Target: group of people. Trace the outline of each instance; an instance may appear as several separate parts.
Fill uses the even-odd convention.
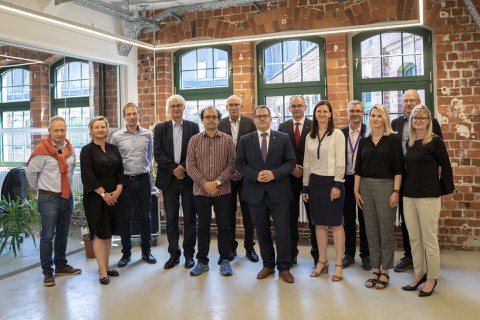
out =
[[[311,234],[311,252],[315,268],[310,276],[317,277],[330,271],[327,255],[328,229],[332,230],[335,249],[335,264],[331,278],[334,282],[343,280],[343,269],[355,262],[356,240],[356,218],[359,222],[360,254],[364,270],[374,270],[364,286],[383,290],[389,283],[388,270],[393,267],[394,251],[394,225],[398,205],[402,221],[402,231],[406,255],[394,269],[403,272],[413,264],[415,276],[411,283],[401,289],[412,291],[425,284],[419,296],[431,296],[439,276],[439,250],[437,231],[442,195],[453,192],[453,177],[448,155],[441,136],[440,127],[413,89],[404,93],[404,115],[391,122],[388,111],[383,105],[374,105],[369,112],[368,127],[363,124],[364,111],[362,101],[354,100],[348,104],[349,125],[341,130],[335,128],[332,105],[324,99],[314,106],[312,121],[305,116],[306,104],[303,97],[295,96],[290,99],[289,108],[293,118],[281,124],[277,132],[271,128],[271,113],[267,106],[255,106],[252,119],[242,115],[242,99],[234,94],[227,99],[228,116],[222,119],[220,110],[209,106],[199,113],[205,131],[199,132],[199,125],[184,118],[185,100],[180,94],[167,98],[167,109],[171,119],[156,125],[153,134],[139,126],[139,108],[131,102],[122,109],[127,126],[114,133],[108,144],[108,120],[103,117],[94,117],[89,124],[92,142],[83,147],[80,155],[81,175],[84,188],[83,202],[99,271],[99,282],[105,285],[120,273],[108,265],[112,235],[120,233],[123,254],[117,266],[124,267],[131,261],[131,224],[134,209],[139,213],[142,259],[149,263],[157,263],[150,251],[151,223],[151,190],[150,169],[152,154],[157,164],[156,186],[162,191],[165,211],[169,258],[163,268],[170,269],[179,264],[183,249],[184,265],[193,277],[209,271],[210,229],[213,209],[217,228],[220,274],[230,276],[234,273],[230,264],[237,254],[238,243],[235,239],[237,204],[239,199],[245,233],[245,255],[251,262],[258,262],[259,258],[254,248],[254,229],[258,239],[263,266],[256,279],[265,279],[278,269],[280,278],[287,283],[295,282],[289,268],[298,262],[298,220],[301,206],[305,206]],[[27,168],[27,177],[32,187],[38,189],[42,229],[40,247],[45,286],[55,285],[55,273],[79,274],[81,270],[67,265],[65,250],[72,204],[70,188],[75,162],[74,150],[66,137],[66,124],[62,117],[54,117],[50,120],[49,135],[33,152]],[[179,244],[179,225],[180,203],[184,222],[182,249]],[[54,260],[52,260],[52,240],[56,231]],[[273,245],[271,223],[275,229],[276,251]],[[116,215],[120,217],[120,230],[117,230]]]

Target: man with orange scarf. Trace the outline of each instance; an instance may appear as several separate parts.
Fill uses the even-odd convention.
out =
[[[49,137],[42,140],[32,153],[28,162],[26,173],[27,178],[31,187],[38,190],[38,209],[40,213],[42,225],[40,240],[40,258],[44,276],[44,286],[55,286],[55,277],[53,268],[55,264],[55,274],[81,274],[81,269],[75,268],[67,264],[66,253],[70,222],[73,206],[73,200],[71,192],[71,184],[75,167],[75,155],[72,145],[66,138],[66,120],[58,115],[50,119],[48,131]],[[55,256],[52,260],[52,250]]]

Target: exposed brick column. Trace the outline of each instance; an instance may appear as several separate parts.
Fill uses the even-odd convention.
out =
[[[253,43],[240,43],[232,45],[233,80],[233,93],[241,97],[243,104],[242,113],[250,117],[256,103],[255,80],[255,64],[254,53],[255,47]]]

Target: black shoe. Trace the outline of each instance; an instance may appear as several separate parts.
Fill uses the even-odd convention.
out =
[[[372,269],[369,256],[365,256],[361,258],[362,260],[362,269],[368,271]]]
[[[349,255],[345,255],[343,259],[342,260],[342,264],[343,268],[346,268],[355,263],[355,258],[353,256]]]
[[[185,258],[185,263],[184,267],[187,269],[191,269],[195,266],[195,262],[193,258],[192,257],[189,257]],[[167,269],[166,266],[165,269]]]
[[[110,277],[117,277],[119,276],[119,272],[117,270],[113,269],[109,271],[107,269],[107,275]]]
[[[437,280],[435,278],[435,283],[431,291],[427,292],[426,292],[422,290],[421,289],[418,295],[420,297],[426,297],[431,296],[434,291],[435,288],[437,284]]]
[[[127,266],[127,265],[131,260],[130,255],[124,254],[120,260],[119,261],[117,265],[121,268]]]
[[[246,250],[246,256],[250,261],[255,263],[259,261],[259,258],[254,248],[251,248]]]
[[[155,257],[150,253],[143,253],[141,259],[145,261],[150,264],[154,264],[158,262],[157,261]]]
[[[103,278],[99,278],[99,280],[100,284],[104,285],[108,285],[109,283],[110,282],[108,277],[101,277]]]
[[[169,260],[165,263],[164,268],[165,269],[170,269],[177,265],[180,261],[179,257],[175,257],[171,256]]]
[[[394,266],[394,271],[397,272],[403,272],[409,269],[413,269],[413,262],[411,258],[404,256],[406,257],[401,258],[401,260],[398,264]]]
[[[417,284],[413,286],[409,285],[404,286],[403,285],[402,290],[407,291],[416,291],[421,284],[425,282],[426,282],[427,278],[427,274],[425,274],[417,283]]]

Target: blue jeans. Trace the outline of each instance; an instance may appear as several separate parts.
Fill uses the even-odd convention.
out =
[[[40,213],[42,227],[40,239],[40,255],[41,265],[44,275],[49,274],[53,274],[53,263],[57,268],[61,268],[67,264],[66,253],[67,244],[69,233],[70,222],[73,206],[73,198],[65,199],[58,197],[47,195],[39,194],[38,199],[38,210]],[[52,261],[52,250],[55,255]],[[52,242],[55,236],[54,243]]]
[[[120,232],[123,254],[130,255],[132,247],[131,241],[133,212],[138,211],[134,218],[138,217],[141,240],[141,245],[142,253],[146,254],[150,253],[151,243],[150,245],[151,235],[151,181],[149,173],[144,175],[133,180],[125,179],[123,190],[118,200],[118,208],[120,215],[121,227]]]

